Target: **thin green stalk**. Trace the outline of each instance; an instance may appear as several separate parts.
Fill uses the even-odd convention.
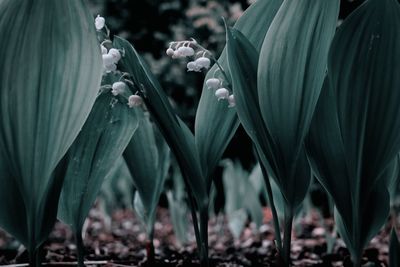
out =
[[[75,234],[75,238],[77,249],[77,256],[78,266],[80,267],[84,267],[85,265],[84,263],[85,249],[82,236],[82,230],[80,229],[81,230],[77,230]]]
[[[146,245],[147,261],[149,263],[154,263],[155,261],[155,254],[154,241],[153,243],[154,237],[154,229],[152,229],[149,234],[149,239]]]
[[[189,192],[188,192],[190,207],[193,224],[195,235],[196,242],[199,252],[200,261],[201,259],[203,254],[202,249],[202,245],[201,236],[200,234],[199,225],[195,208],[196,207],[195,202],[193,195]]]
[[[41,255],[42,249],[41,251],[41,246],[33,250],[30,250],[29,253],[29,266],[34,267],[40,267],[42,266],[41,259]]]
[[[208,207],[204,207],[200,209],[200,232],[202,244],[200,245],[202,246],[201,251],[201,259],[200,257],[202,267],[208,267],[209,265],[208,252]]]
[[[283,245],[282,258],[285,266],[289,267],[290,266],[291,258],[290,260],[291,242],[292,227],[293,219],[293,211],[289,208],[285,207],[284,224],[284,236]]]
[[[273,223],[275,234],[276,242],[276,246],[279,253],[282,253],[282,242],[281,237],[279,220],[278,216],[274,202],[271,184],[267,173],[265,168],[264,167],[261,163],[258,153],[256,153],[262,172],[266,186],[267,192],[267,197],[269,205],[271,209],[273,219]]]

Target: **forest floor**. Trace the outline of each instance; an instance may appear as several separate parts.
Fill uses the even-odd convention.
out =
[[[168,211],[161,207],[157,212],[157,221],[155,225],[155,238],[154,242],[156,254],[154,263],[146,263],[146,236],[140,223],[131,210],[119,210],[115,212],[110,220],[105,218],[102,212],[95,209],[91,211],[87,224],[85,240],[87,266],[160,266],[166,267],[173,266],[190,267],[199,265],[193,233],[189,230],[189,242],[185,245],[179,245],[174,235]],[[257,232],[253,231],[254,226],[251,224],[247,225],[240,238],[235,240],[227,228],[225,219],[220,220],[212,219],[209,226],[210,262],[210,267],[269,266],[278,266],[276,251],[274,247],[274,237],[270,211],[265,208],[264,213],[264,223]],[[332,253],[327,253],[327,245],[325,237],[325,228],[320,225],[320,218],[312,215],[294,225],[292,248],[292,258],[294,266],[351,266],[349,259],[349,254],[342,241],[338,238],[334,243]],[[70,266],[76,262],[76,247],[73,242],[73,236],[71,230],[64,224],[58,222],[44,246],[44,265]],[[0,230],[0,265],[15,264],[26,267],[27,254],[23,247],[15,240],[3,231]],[[389,229],[383,229],[379,235],[372,240],[365,252],[363,260],[365,266],[387,266],[388,252],[388,235]],[[333,225],[332,220],[325,220],[325,225]]]

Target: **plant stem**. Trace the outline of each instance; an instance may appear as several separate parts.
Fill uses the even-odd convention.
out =
[[[41,246],[40,246],[37,248],[29,251],[29,266],[34,267],[40,267],[42,266],[41,261]]]
[[[208,207],[204,207],[200,209],[200,232],[202,241],[201,244],[202,247],[201,252],[201,259],[200,257],[201,265],[203,267],[207,267],[209,266],[208,253]]]
[[[290,258],[291,244],[292,224],[293,220],[293,212],[290,208],[286,207],[285,209],[284,222],[284,238],[283,243],[282,258],[285,266],[289,267],[291,262]]]
[[[154,239],[154,231],[151,231],[149,234],[149,240],[148,240],[146,245],[147,261],[149,263],[154,263],[155,261],[155,250],[153,241]]]
[[[199,256],[201,261],[202,255],[202,245],[201,238],[197,216],[195,208],[196,207],[194,198],[190,192],[188,192],[189,200],[190,205],[191,213],[193,224],[195,235],[196,242],[199,252]]]
[[[267,193],[267,198],[269,205],[271,209],[273,219],[273,223],[275,234],[276,242],[276,246],[279,253],[282,253],[282,243],[280,229],[279,220],[274,202],[271,184],[266,170],[261,162],[259,155],[256,153],[261,169],[264,179],[266,185]]]
[[[78,265],[79,267],[83,267],[85,266],[84,262],[85,250],[83,241],[82,236],[82,230],[77,230],[75,234],[75,238],[77,249],[77,257]]]

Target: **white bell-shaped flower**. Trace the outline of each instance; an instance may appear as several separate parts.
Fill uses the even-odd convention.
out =
[[[105,19],[99,15],[95,18],[95,26],[97,30],[102,30],[104,28],[105,24]]]
[[[108,54],[104,54],[103,56],[102,54],[103,64],[104,66],[113,64],[114,63],[114,59],[112,55]]]
[[[211,61],[210,60],[209,58],[202,56],[204,57],[201,57],[195,60],[196,64],[202,68],[208,69],[210,66]]]
[[[231,108],[235,107],[236,105],[235,98],[233,94],[231,95],[229,95],[228,100],[228,105],[229,103],[228,107]]]
[[[190,71],[199,72],[201,71],[201,67],[197,65],[195,61],[191,61],[187,63],[187,71],[190,72]]]
[[[207,80],[206,81],[206,85],[208,88],[209,89],[213,89],[215,90],[219,88],[221,84],[221,81],[217,78],[211,78]]]
[[[131,108],[139,106],[143,104],[143,98],[138,95],[131,95],[130,97],[129,95],[128,102],[128,106]]]
[[[118,82],[113,83],[111,93],[115,96],[119,95],[125,92],[126,87],[127,87],[125,83],[120,81]]]
[[[174,55],[174,50],[172,48],[168,48],[166,51],[166,54],[171,57]]]
[[[194,49],[190,47],[182,46],[183,47],[179,47],[177,50],[182,57],[186,57],[193,56],[195,52],[194,53]]]
[[[113,63],[118,63],[118,62],[121,58],[121,54],[118,49],[112,48],[111,48],[108,53],[110,55],[111,55],[114,61]]]
[[[216,90],[215,95],[217,97],[218,101],[222,100],[223,99],[228,99],[229,95],[229,90],[225,88],[218,88],[220,89]]]

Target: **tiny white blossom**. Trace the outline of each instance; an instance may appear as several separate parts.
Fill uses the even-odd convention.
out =
[[[108,54],[104,54],[103,56],[102,54],[103,64],[104,66],[113,64],[114,63],[114,59],[112,55]]]
[[[119,95],[120,94],[124,93],[124,92],[126,88],[126,84],[123,82],[115,82],[114,84],[113,82],[111,93],[115,96]]]
[[[110,55],[111,55],[114,61],[113,63],[119,63],[117,62],[121,59],[121,55],[118,49],[112,48],[111,48],[108,53]]]
[[[172,48],[168,48],[166,51],[166,54],[169,56],[173,56],[174,54],[174,50]]]
[[[236,106],[235,98],[233,94],[231,95],[229,95],[228,100],[229,105],[227,106],[230,108],[232,108]]]
[[[105,24],[105,19],[99,15],[98,15],[95,20],[95,26],[97,30],[100,30],[104,28]]]
[[[107,48],[102,45],[101,44],[101,49],[102,55],[108,54],[107,53]]]
[[[229,95],[229,91],[225,88],[218,88],[220,89],[216,90],[215,95],[217,97],[218,101],[222,100],[223,99],[228,99]]]
[[[181,51],[175,50],[173,56],[172,54],[172,58],[174,58],[174,59],[183,57],[183,55],[179,52]]]
[[[117,65],[113,63],[109,65],[104,65],[103,67],[105,72],[107,73],[111,72],[116,71],[117,67]]]
[[[207,80],[206,81],[206,85],[208,88],[209,89],[215,89],[215,90],[219,88],[221,84],[221,81],[217,78],[211,78]]]
[[[194,49],[190,47],[182,46],[177,49],[177,52],[179,52],[179,54],[183,57],[193,56],[195,52],[194,53]]]
[[[210,63],[211,63],[209,58],[205,57],[201,57],[195,60],[196,64],[202,68],[208,69],[210,67]]]
[[[143,104],[143,99],[138,95],[131,95],[130,97],[129,95],[128,102],[128,106],[131,108],[139,106]]]
[[[195,61],[191,61],[187,63],[187,69],[188,73],[190,71],[199,72],[201,71],[201,67],[197,65]]]

